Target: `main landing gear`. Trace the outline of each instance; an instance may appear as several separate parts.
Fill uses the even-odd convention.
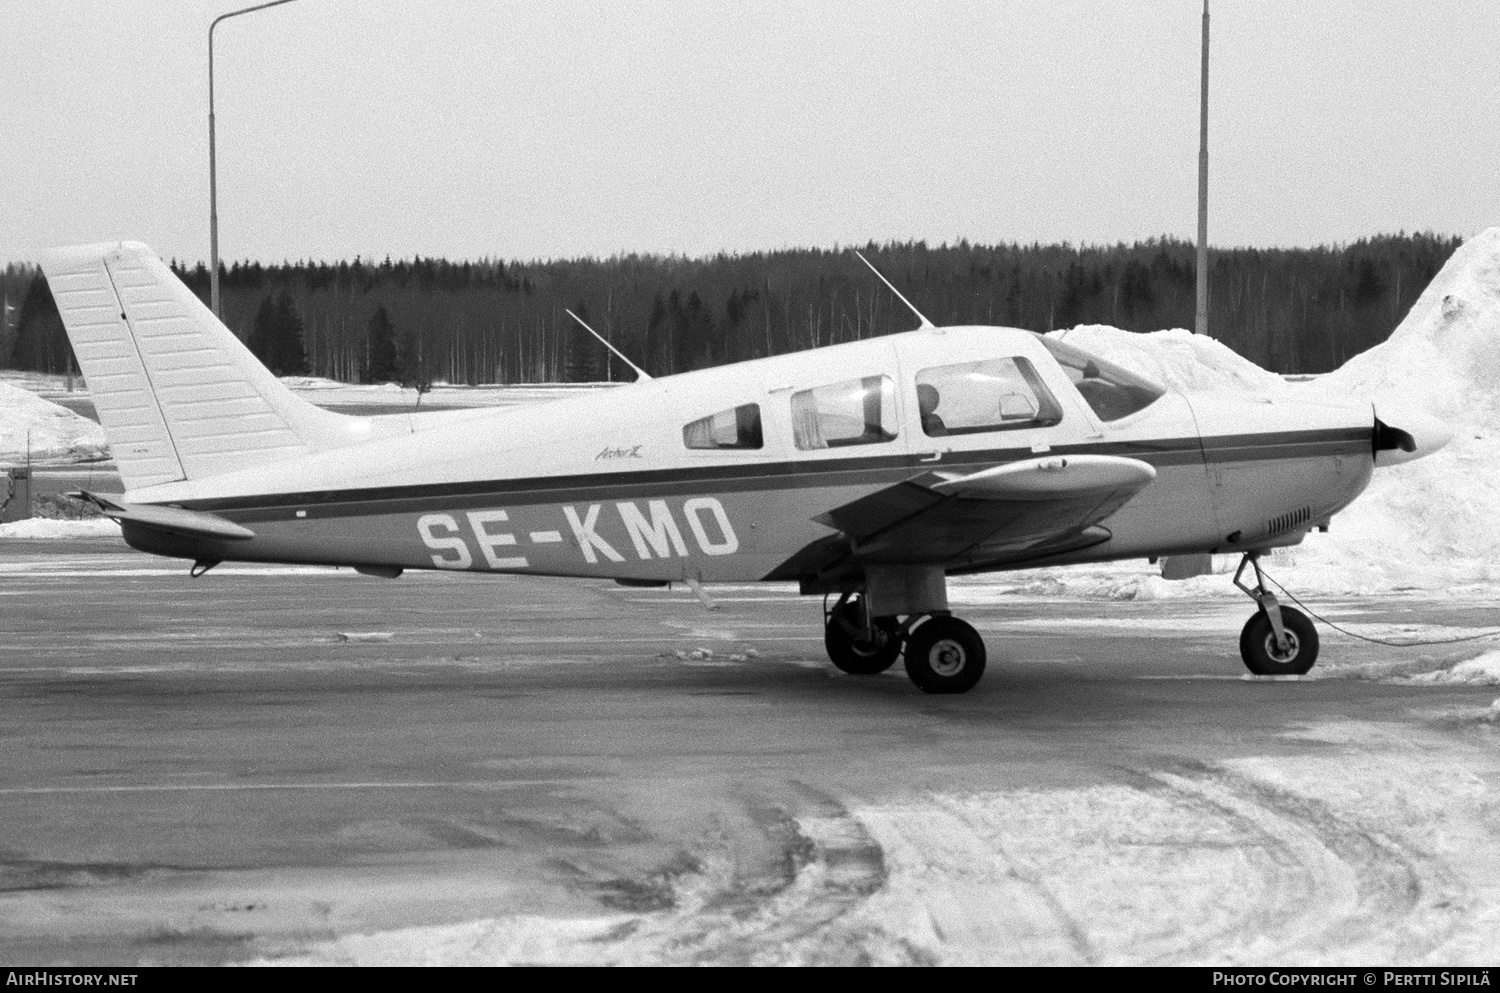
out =
[[[887,670],[902,656],[909,679],[926,693],[965,693],[982,678],[987,660],[983,640],[972,626],[944,611],[910,615],[902,622],[893,617],[871,618],[868,613],[868,599],[862,595],[845,593],[825,615],[825,646],[835,666],[853,675],[873,675]]]
[[[1250,672],[1259,675],[1301,675],[1309,671],[1316,662],[1319,650],[1319,640],[1315,626],[1304,614],[1293,608],[1281,606],[1274,595],[1267,587],[1256,553],[1246,553],[1233,580],[1236,586],[1257,602],[1259,610],[1246,622],[1241,634],[1240,649],[1243,660]],[[1241,578],[1248,565],[1254,569],[1256,584],[1253,589],[1242,583]]]

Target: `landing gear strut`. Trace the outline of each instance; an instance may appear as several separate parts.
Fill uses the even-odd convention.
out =
[[[1233,580],[1234,584],[1256,602],[1259,609],[1246,623],[1241,633],[1240,649],[1243,660],[1250,672],[1259,675],[1301,675],[1309,671],[1316,662],[1319,650],[1318,634],[1312,622],[1298,610],[1280,605],[1276,597],[1267,587],[1256,553],[1246,553]],[[1253,567],[1257,585],[1252,589],[1240,580],[1247,566]]]
[[[853,675],[872,675],[885,671],[903,655],[908,676],[921,691],[934,694],[966,692],[979,682],[986,665],[986,650],[981,636],[971,625],[942,611],[909,616],[903,623],[892,617],[870,618],[867,597],[845,593],[825,616],[825,647],[836,668]]]

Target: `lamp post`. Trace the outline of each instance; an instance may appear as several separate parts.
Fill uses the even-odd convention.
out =
[[[220,22],[232,17],[288,3],[293,0],[271,0],[267,2],[230,12],[213,19],[209,31],[209,123],[210,191],[211,263],[211,307],[216,317],[221,317],[218,244],[218,236],[214,99],[214,69],[213,46],[214,30]]]
[[[1196,302],[1195,331],[1199,334],[1209,335],[1209,285],[1207,227],[1208,195],[1208,143],[1209,27],[1210,21],[1208,0],[1204,0],[1202,22],[1200,103],[1200,137],[1198,189],[1199,199],[1196,261]]]

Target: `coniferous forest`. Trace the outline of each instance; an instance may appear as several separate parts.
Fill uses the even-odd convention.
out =
[[[569,307],[654,376],[912,329],[916,318],[847,250],[805,249],[694,258],[646,255],[536,262],[402,260],[230,265],[220,271],[225,322],[278,374],[313,374],[350,382],[487,383],[629,380],[634,375],[563,313]],[[1194,325],[1196,256],[1190,241],[1155,239],[1111,246],[871,244],[861,250],[936,325],[997,324],[1041,331],[1100,322],[1139,332]],[[1455,237],[1401,234],[1312,249],[1220,249],[1210,254],[1210,334],[1261,366],[1284,374],[1325,372],[1386,338],[1461,241]],[[0,277],[7,317],[0,327],[0,366],[64,373],[72,357],[45,280],[34,268],[10,265]],[[205,302],[209,296],[209,270],[172,266]]]

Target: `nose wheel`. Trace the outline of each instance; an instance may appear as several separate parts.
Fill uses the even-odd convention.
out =
[[[1250,672],[1257,675],[1301,675],[1311,670],[1318,657],[1319,641],[1316,627],[1301,611],[1282,606],[1265,584],[1265,579],[1255,554],[1246,554],[1234,578],[1234,584],[1258,603],[1259,610],[1246,621],[1240,637],[1240,649],[1243,661]],[[1252,589],[1240,581],[1247,565],[1254,568],[1257,585]]]

